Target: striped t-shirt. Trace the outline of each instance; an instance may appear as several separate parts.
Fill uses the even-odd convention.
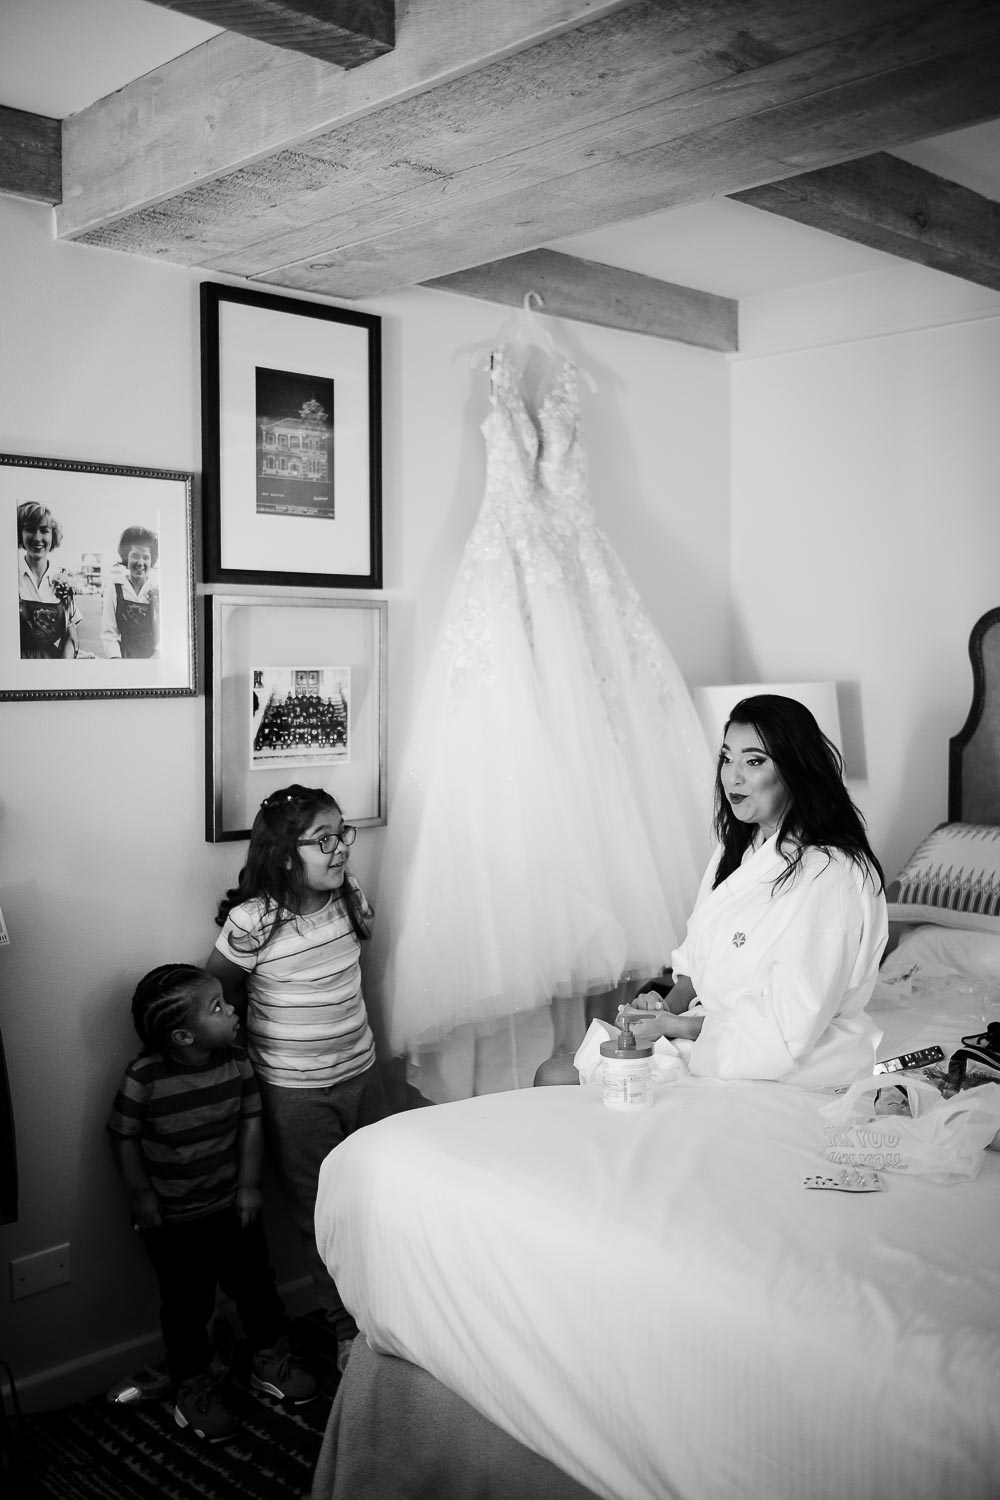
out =
[[[156,1052],[143,1053],[130,1063],[122,1078],[106,1126],[112,1135],[139,1140],[151,1186],[159,1200],[161,1216],[166,1222],[193,1219],[233,1205],[238,1187],[238,1133],[243,1119],[261,1115],[260,1095],[250,1062],[242,1049],[227,1047],[213,1051],[206,1065],[188,1067]]]
[[[255,898],[231,909],[215,945],[221,954],[247,972],[248,1006],[246,1024],[248,1052],[261,1080],[288,1088],[318,1088],[345,1081],[367,1070],[375,1061],[374,1041],[367,1018],[361,987],[360,948],[343,895],[333,894],[324,908],[314,914],[293,916],[284,912],[272,937],[261,945],[274,910],[265,919],[263,898]],[[348,876],[367,921],[372,913],[358,883]]]

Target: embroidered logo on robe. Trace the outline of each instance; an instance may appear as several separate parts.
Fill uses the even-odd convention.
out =
[[[733,945],[738,948],[742,947],[746,941],[746,934],[740,930],[734,933],[732,940]]]

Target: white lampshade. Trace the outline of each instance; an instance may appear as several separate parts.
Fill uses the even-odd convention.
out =
[[[704,728],[713,756],[722,744],[725,726],[736,703],[745,698],[762,694],[775,694],[795,699],[811,711],[822,731],[843,754],[843,746],[835,682],[791,682],[787,683],[748,683],[698,687],[692,688],[692,698]]]

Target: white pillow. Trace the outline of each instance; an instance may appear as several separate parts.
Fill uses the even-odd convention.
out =
[[[921,925],[909,929],[902,935],[893,955],[908,964],[916,963],[925,968],[931,965],[977,978],[1000,980],[1000,932],[974,931],[931,925]]]
[[[897,888],[888,904],[889,920],[902,923],[926,923],[960,929],[1000,933],[1000,827],[948,822],[937,827],[919,844],[895,882]]]

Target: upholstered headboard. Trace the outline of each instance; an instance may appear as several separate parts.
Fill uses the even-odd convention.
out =
[[[898,876],[887,885],[892,950],[901,925],[930,924],[966,932],[981,931],[1000,937],[1000,607],[983,614],[971,631],[969,648],[973,677],[973,699],[965,725],[949,742],[948,820],[929,831],[912,853]]]
[[[973,699],[965,725],[949,742],[948,821],[985,825],[1000,825],[1000,608],[995,608],[981,617],[971,632],[969,647],[973,676]]]

